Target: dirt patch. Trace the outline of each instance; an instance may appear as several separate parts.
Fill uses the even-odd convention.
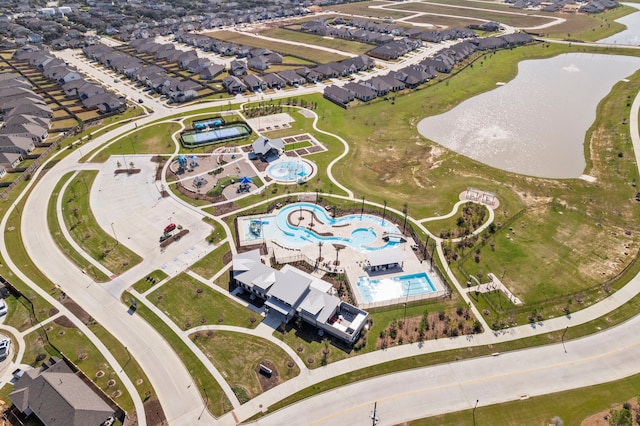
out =
[[[275,365],[271,361],[263,360],[256,366],[255,371],[258,377],[259,382],[264,393],[265,392],[274,387],[278,385],[279,381],[279,375]],[[273,372],[270,377],[264,374],[260,370],[260,364],[268,368]]]
[[[145,415],[146,419],[148,425],[153,426],[165,425],[168,423],[165,414],[159,401],[156,397],[152,397],[144,402]]]
[[[237,209],[238,207],[234,202],[230,202],[225,204],[219,205],[215,207],[215,214],[218,215],[223,215],[231,212]]]
[[[223,256],[223,264],[227,265],[228,264],[231,262],[233,255],[231,252],[232,251],[227,251]]]
[[[258,171],[262,172],[266,171],[267,168],[269,163],[266,162],[259,159],[253,159],[255,160],[250,160]]]
[[[67,328],[76,328],[75,324],[68,318],[65,316],[60,316],[54,320],[54,323],[60,326]]]
[[[76,303],[67,295],[64,293],[60,293],[56,299],[61,303],[68,309],[79,319],[86,325],[90,325],[94,322],[93,318],[82,308]],[[73,324],[66,327],[75,327]],[[58,323],[56,319],[56,323]]]

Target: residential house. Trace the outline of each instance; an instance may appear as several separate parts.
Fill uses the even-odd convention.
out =
[[[306,81],[305,77],[300,75],[293,70],[285,70],[278,73],[281,78],[284,79],[287,84],[291,86],[298,86],[304,84]]]
[[[83,99],[82,101],[83,105],[87,108],[96,108],[102,113],[109,113],[118,111],[119,112],[124,111],[126,105],[125,101],[119,98],[115,95],[109,92],[99,94]]]
[[[211,64],[203,69],[199,74],[200,78],[206,80],[212,80],[220,74],[224,72],[225,70],[224,66],[217,64]]]
[[[353,82],[348,82],[344,87],[344,89],[351,91],[357,99],[367,102],[376,98],[377,94],[375,90],[368,86],[359,83]]]
[[[33,414],[45,425],[57,425],[63,423],[70,426],[105,425],[114,423],[114,410],[89,387],[80,377],[75,374],[65,362],[57,358],[51,358],[39,368],[28,370],[17,380],[9,397],[18,410],[27,415]]]
[[[289,265],[286,265],[279,271],[261,263],[259,249],[235,255],[232,259],[234,281],[241,289],[254,295],[265,301],[267,316],[284,325],[296,317],[317,328],[320,333],[326,333],[345,343],[352,345],[356,342],[368,319],[368,313],[354,306],[342,301],[336,296],[329,294],[332,288],[331,284]]]
[[[262,77],[264,82],[266,83],[269,88],[275,89],[279,89],[285,86],[286,86],[286,81],[276,73],[270,73],[266,74]]]
[[[43,126],[33,123],[22,123],[8,124],[6,123],[0,130],[0,135],[20,137],[30,138],[35,143],[41,143],[45,141],[48,135],[48,127]]]
[[[243,77],[243,80],[248,89],[249,90],[255,92],[260,92],[266,89],[267,85],[262,78],[254,74],[250,74]]]
[[[209,59],[205,58],[196,58],[187,64],[187,68],[186,68],[189,72],[194,74],[198,74],[206,68],[212,65],[212,63]],[[224,67],[221,68],[224,69]]]
[[[0,178],[4,177],[8,171],[15,168],[23,159],[22,155],[17,153],[0,152]]]
[[[392,85],[388,84],[385,80],[380,77],[373,77],[373,78],[360,82],[364,85],[370,87],[375,90],[377,97],[385,96],[391,91]]]
[[[334,85],[326,87],[323,92],[324,97],[329,100],[346,109],[348,103],[354,100],[354,94],[350,91]]]
[[[247,62],[247,67],[252,70],[260,72],[263,72],[269,68],[269,62],[265,56],[257,56],[250,58]]]
[[[35,142],[29,137],[6,135],[0,133],[0,152],[9,153],[17,153],[23,156],[29,155],[35,148]]]
[[[230,94],[234,95],[245,92],[247,89],[246,85],[236,76],[228,76],[222,79],[222,83],[223,87],[225,87]]]
[[[248,74],[247,65],[247,63],[243,61],[233,60],[235,61],[231,61],[230,65],[229,74],[232,76],[237,76],[235,77],[243,76]]]

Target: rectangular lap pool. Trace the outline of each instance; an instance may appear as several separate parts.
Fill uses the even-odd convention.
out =
[[[435,287],[428,276],[425,272],[417,273],[387,278],[372,279],[367,276],[362,276],[358,277],[357,288],[364,303],[388,301],[389,300],[406,298],[436,291]]]

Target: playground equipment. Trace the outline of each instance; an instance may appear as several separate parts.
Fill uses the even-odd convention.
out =
[[[193,185],[197,188],[199,188],[203,186],[207,183],[207,181],[204,177],[200,176],[198,176],[194,178]]]
[[[200,165],[198,161],[197,162],[197,157],[195,155],[191,155],[193,156],[190,156],[190,167],[196,167]]]
[[[180,155],[177,160],[178,162],[179,170],[184,171],[187,167],[187,157],[184,155]]]
[[[250,221],[249,229],[250,233],[258,237],[260,237],[262,233],[262,221],[260,220],[254,219]]]

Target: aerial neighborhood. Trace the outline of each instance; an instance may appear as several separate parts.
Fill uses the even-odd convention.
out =
[[[612,0],[382,1],[184,1],[7,1],[0,5],[0,366],[0,411],[6,425],[300,425],[535,424],[638,425],[638,316],[640,231],[637,152],[640,148],[640,52],[634,31],[640,23],[640,7]]]

